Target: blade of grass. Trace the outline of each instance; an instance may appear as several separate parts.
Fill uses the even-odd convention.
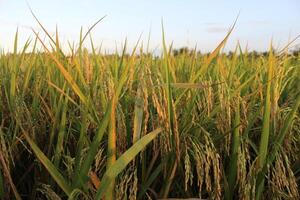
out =
[[[271,103],[271,88],[272,82],[271,82],[273,75],[273,66],[274,58],[272,53],[272,49],[271,47],[269,58],[269,60],[267,72],[267,82],[265,96],[264,109],[263,120],[261,137],[260,142],[258,158],[260,170],[264,167],[266,161],[266,157],[268,152],[268,148],[270,131],[270,123]],[[261,181],[261,182],[257,184],[257,188],[256,199],[259,200],[261,199],[261,196],[263,191],[264,185],[264,181]]]
[[[111,183],[119,173],[123,171],[126,167],[136,156],[136,155],[146,147],[162,130],[163,129],[159,128],[149,133],[144,136],[139,140],[124,153],[119,157],[116,161],[105,173],[102,179],[99,190],[98,190],[95,198],[99,200],[105,196],[108,188]]]
[[[26,140],[35,154],[38,159],[43,165],[47,170],[52,177],[60,187],[65,193],[68,197],[71,194],[72,190],[70,186],[69,186],[67,182],[54,165],[45,155],[37,145],[30,137],[28,133],[21,127],[22,132],[25,137]]]
[[[80,89],[69,72],[66,69],[63,65],[49,50],[45,45],[43,41],[40,38],[36,32],[32,29],[32,30],[36,36],[37,37],[44,48],[49,54],[52,59],[56,64],[56,65],[62,74],[73,90],[79,97],[84,104],[87,105],[87,100],[85,96]]]
[[[107,127],[110,119],[110,115],[112,107],[111,101],[107,107],[105,113],[101,122],[99,125],[98,131],[94,137],[86,156],[80,168],[79,173],[76,173],[74,181],[75,180],[76,180],[73,184],[74,189],[79,187],[82,186],[84,187],[86,182],[88,179],[88,173],[91,166],[97,153],[98,148]]]
[[[232,147],[231,151],[229,168],[228,175],[228,184],[229,190],[225,195],[227,200],[229,200],[233,199],[234,192],[236,184],[236,178],[238,170],[238,157],[240,145],[240,110],[239,95],[236,99],[236,107],[234,121],[233,125],[235,126],[232,138]]]
[[[92,30],[92,29],[96,27],[96,25],[102,21],[107,15],[106,15],[102,17],[93,24],[88,30],[85,34],[80,40],[79,46],[75,54],[77,54],[77,53],[81,48],[83,43],[89,34]]]
[[[17,189],[14,184],[8,168],[6,163],[3,157],[3,154],[0,149],[0,162],[4,173],[8,180],[8,184],[9,183],[12,190],[16,199],[17,200],[21,200],[21,197],[17,190]],[[2,176],[1,173],[0,176]]]
[[[174,131],[174,124],[173,119],[174,121],[173,106],[173,99],[172,95],[170,79],[171,79],[170,68],[169,54],[167,51],[163,21],[162,24],[162,36],[163,42],[162,40],[163,45],[164,55],[163,61],[163,65],[165,72],[166,95],[167,97],[167,113],[169,129],[168,131],[171,136],[172,140],[171,141],[172,145],[175,149],[176,157],[172,162],[173,162],[169,167],[171,172],[167,178],[165,186],[161,191],[163,198],[166,198],[169,192],[172,182],[177,170],[178,163],[180,159],[179,140],[179,136],[178,136],[176,131]]]
[[[110,114],[109,132],[108,135],[107,144],[108,142],[107,149],[107,156],[106,171],[107,171],[113,166],[117,159],[116,154],[117,149],[116,148],[117,137],[116,128],[116,108],[118,100],[118,97],[114,96],[112,100],[112,110]],[[107,190],[106,194],[105,199],[110,200],[111,200],[115,199],[114,194],[115,184],[115,180],[111,180],[111,182]]]
[[[202,67],[195,75],[191,76],[190,81],[188,82],[193,83],[207,70],[208,67],[214,59],[215,58],[216,58],[219,53],[219,51],[223,48],[232,32],[233,31],[239,16],[240,15],[238,15],[234,23],[225,37],[214,50],[209,56]],[[180,102],[181,99],[184,95],[189,89],[185,89],[178,97],[175,102],[175,106],[176,105]]]
[[[10,83],[10,105],[12,109],[14,106],[15,98],[16,94],[16,90],[17,72],[17,55],[18,45],[17,47],[18,41],[18,28],[15,35],[14,43],[13,62],[14,60],[13,66],[12,64]]]
[[[39,25],[50,40],[53,44],[54,46],[55,44],[57,53],[61,54],[61,56],[62,54],[64,58],[65,56],[63,52],[60,48],[58,42],[59,42],[58,39],[58,31],[56,26],[56,40],[53,39],[53,38],[42,24],[35,14],[34,13],[28,2],[27,1],[27,5],[32,15]]]
[[[157,167],[153,172],[145,183],[141,186],[141,190],[139,194],[138,199],[142,199],[143,195],[145,194],[147,190],[156,179],[163,169],[163,163],[162,163],[157,166]]]
[[[282,144],[285,137],[292,123],[296,113],[300,105],[300,92],[297,97],[296,101],[293,106],[286,119],[284,122],[284,124],[273,144],[273,147],[269,157],[268,157],[266,162],[263,168],[259,174],[258,173],[257,183],[259,186],[264,184],[265,174],[267,171],[268,165],[271,165],[274,161],[279,152],[282,147]]]
[[[54,160],[53,162],[55,167],[58,168],[59,168],[59,166],[63,150],[64,150],[64,145],[63,147],[64,141],[65,136],[66,138],[66,131],[65,133],[67,121],[67,120],[68,98],[65,98],[63,103],[61,117],[59,128],[59,131],[57,136],[57,140],[56,147],[54,155]]]
[[[142,124],[143,118],[143,100],[141,95],[142,92],[140,86],[137,90],[136,100],[135,100],[134,117],[134,126],[133,131],[132,142],[134,143],[140,139],[141,135]]]

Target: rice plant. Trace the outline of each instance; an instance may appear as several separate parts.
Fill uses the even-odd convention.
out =
[[[1,51],[0,60],[0,123],[0,199],[144,199],[179,198],[222,199],[298,199],[300,188],[300,111],[300,56],[287,53],[287,48],[276,50],[271,47],[267,55],[251,53],[241,49],[239,44],[231,56],[221,52],[229,38],[234,26],[224,38],[210,54],[200,54],[196,49],[175,54],[172,46],[167,46],[167,39],[162,26],[162,52],[160,56],[154,56],[144,49],[139,39],[133,50],[129,54],[125,42],[122,53],[104,54],[96,48],[90,35],[91,30],[100,20],[85,33],[81,31],[78,47],[70,46],[69,54],[62,51],[57,30],[55,37],[51,36],[38,20],[37,20],[51,44],[46,44],[41,35],[33,30],[36,39],[27,41],[23,47],[18,47],[18,30],[15,36],[14,49],[12,53]],[[89,52],[84,46],[89,38],[92,48]]]

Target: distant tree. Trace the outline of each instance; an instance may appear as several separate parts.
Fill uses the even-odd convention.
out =
[[[297,45],[292,51],[293,56],[298,57],[300,54],[300,45]]]
[[[176,56],[180,55],[179,54],[179,50],[178,49],[174,49],[173,51],[173,55]]]
[[[270,54],[269,53],[268,51],[264,51],[263,53],[262,51],[262,55],[265,57],[266,57]]]
[[[229,51],[227,55],[228,55],[229,58],[232,58],[234,54],[232,51]]]
[[[298,51],[293,51],[293,56],[298,57],[300,54],[300,50],[296,50]]]
[[[173,55],[176,56],[184,54],[188,54],[192,51],[188,49],[190,48],[186,47],[182,47],[178,49],[174,49],[173,51]]]
[[[179,49],[179,53],[181,54],[185,54],[189,53],[189,51],[188,47],[183,47]]]
[[[258,52],[254,50],[255,51],[250,52],[249,55],[251,57],[256,58],[260,55],[259,54]]]

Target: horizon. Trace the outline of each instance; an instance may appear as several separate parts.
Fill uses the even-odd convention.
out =
[[[162,46],[162,36],[161,19],[163,21],[167,44],[173,43],[173,47],[177,49],[183,47],[193,48],[197,45],[197,50],[205,53],[212,51],[225,36],[239,13],[240,13],[237,23],[223,51],[233,51],[239,41],[242,48],[251,51],[263,52],[268,50],[271,42],[276,50],[281,48],[300,33],[300,25],[297,21],[300,17],[300,13],[296,11],[300,6],[300,2],[293,0],[285,1],[268,1],[260,2],[256,0],[251,2],[240,2],[232,0],[227,2],[212,1],[208,2],[192,1],[185,2],[168,0],[163,2],[154,1],[150,2],[133,0],[122,2],[115,1],[106,3],[91,0],[83,2],[77,1],[53,1],[41,2],[36,0],[26,1],[14,1],[0,0],[0,24],[0,48],[5,51],[11,51],[17,27],[19,34],[18,46],[22,47],[28,38],[35,39],[31,28],[41,33],[41,29],[30,12],[29,5],[34,13],[50,34],[54,35],[57,26],[63,49],[68,50],[68,42],[78,43],[81,26],[84,32],[96,21],[106,15],[104,19],[92,30],[91,34],[96,47],[101,47],[105,51],[111,53],[121,49],[126,37],[128,42],[128,50],[130,51],[141,35],[141,43],[145,48],[150,34],[150,50],[157,53]],[[88,39],[84,44],[89,50],[90,46]],[[208,8],[213,8],[216,12],[211,12]],[[295,41],[294,46],[299,45],[299,41]]]

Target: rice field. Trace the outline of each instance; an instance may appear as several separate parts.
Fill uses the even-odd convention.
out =
[[[44,42],[36,32],[35,39],[27,42],[24,46],[18,46],[18,32],[15,37],[14,51],[10,53],[1,51],[0,59],[0,199],[106,199],[164,199],[168,198],[233,199],[300,199],[300,66],[300,56],[287,53],[289,48],[277,49],[270,48],[267,54],[255,54],[242,49],[239,44],[230,56],[221,52],[230,35],[232,28],[222,42],[216,45],[216,49],[208,54],[201,54],[194,50],[174,53],[172,46],[166,46],[164,30],[162,36],[162,56],[154,56],[139,41],[129,54],[125,42],[123,53],[103,54],[89,36],[90,31],[81,34],[78,46],[70,46],[70,54],[65,54],[61,49],[58,33],[54,37],[47,33],[50,44]],[[91,52],[85,48],[85,43],[91,43]],[[28,52],[30,44],[32,49]]]

